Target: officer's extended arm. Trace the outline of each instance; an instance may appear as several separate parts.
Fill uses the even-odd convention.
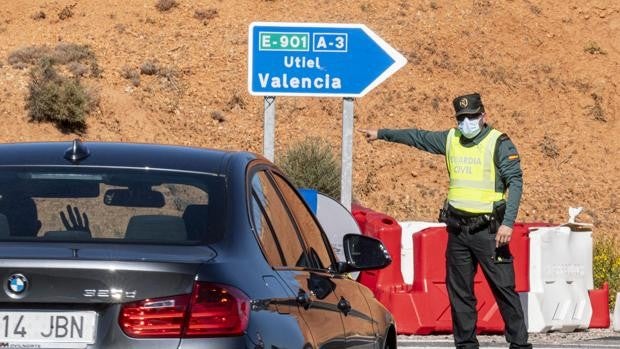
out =
[[[380,129],[378,132],[378,139],[382,139],[388,141],[407,145],[435,154],[445,154],[446,150],[447,136],[449,131],[431,131],[416,129],[404,129],[400,130]]]

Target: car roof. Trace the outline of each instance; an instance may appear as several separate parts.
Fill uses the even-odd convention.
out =
[[[88,156],[80,160],[73,162],[65,158],[65,152],[73,147],[73,142],[39,142],[35,143],[20,143],[0,144],[0,166],[70,166],[117,167],[167,169],[213,173],[224,173],[230,161],[245,163],[260,157],[253,153],[237,151],[226,151],[214,149],[169,145],[135,143],[91,142],[83,142],[82,144],[89,152]]]

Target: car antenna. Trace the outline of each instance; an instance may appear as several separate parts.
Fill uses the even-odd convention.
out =
[[[84,159],[90,155],[90,152],[86,145],[82,143],[79,139],[74,139],[71,147],[65,151],[64,158],[72,162],[77,162]]]

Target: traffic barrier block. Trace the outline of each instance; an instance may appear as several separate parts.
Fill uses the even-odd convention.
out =
[[[364,235],[370,236],[381,240],[388,251],[392,259],[392,263],[387,267],[380,270],[369,271],[360,273],[358,281],[372,290],[376,295],[389,294],[393,288],[402,287],[404,283],[402,278],[401,267],[400,245],[401,239],[401,228],[397,221],[391,217],[384,214],[368,210],[353,216],[360,222],[356,216],[363,217],[364,222],[364,227],[361,229]]]
[[[588,290],[590,302],[592,306],[592,317],[589,324],[589,328],[609,328],[610,324],[610,317],[609,306],[608,302],[609,290],[608,284],[606,281],[601,289]]]
[[[399,221],[402,230],[401,241],[401,271],[405,284],[412,285],[414,277],[414,263],[413,235],[427,228],[436,227],[445,227],[444,223],[413,221]]]
[[[591,231],[580,231],[573,225],[537,228],[530,231],[530,292],[521,293],[522,304],[525,309],[528,332],[542,332],[555,331],[570,332],[576,329],[584,329],[588,327],[592,314],[592,308],[587,290],[593,288],[592,271],[592,244]]]
[[[619,332],[620,332],[620,292],[618,292],[616,296],[616,298],[613,316],[613,327],[614,331]]]

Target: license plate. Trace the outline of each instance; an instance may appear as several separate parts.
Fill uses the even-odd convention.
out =
[[[95,343],[97,316],[96,312],[91,311],[0,311],[0,348],[53,348],[57,347],[68,348],[84,348],[89,344]]]

